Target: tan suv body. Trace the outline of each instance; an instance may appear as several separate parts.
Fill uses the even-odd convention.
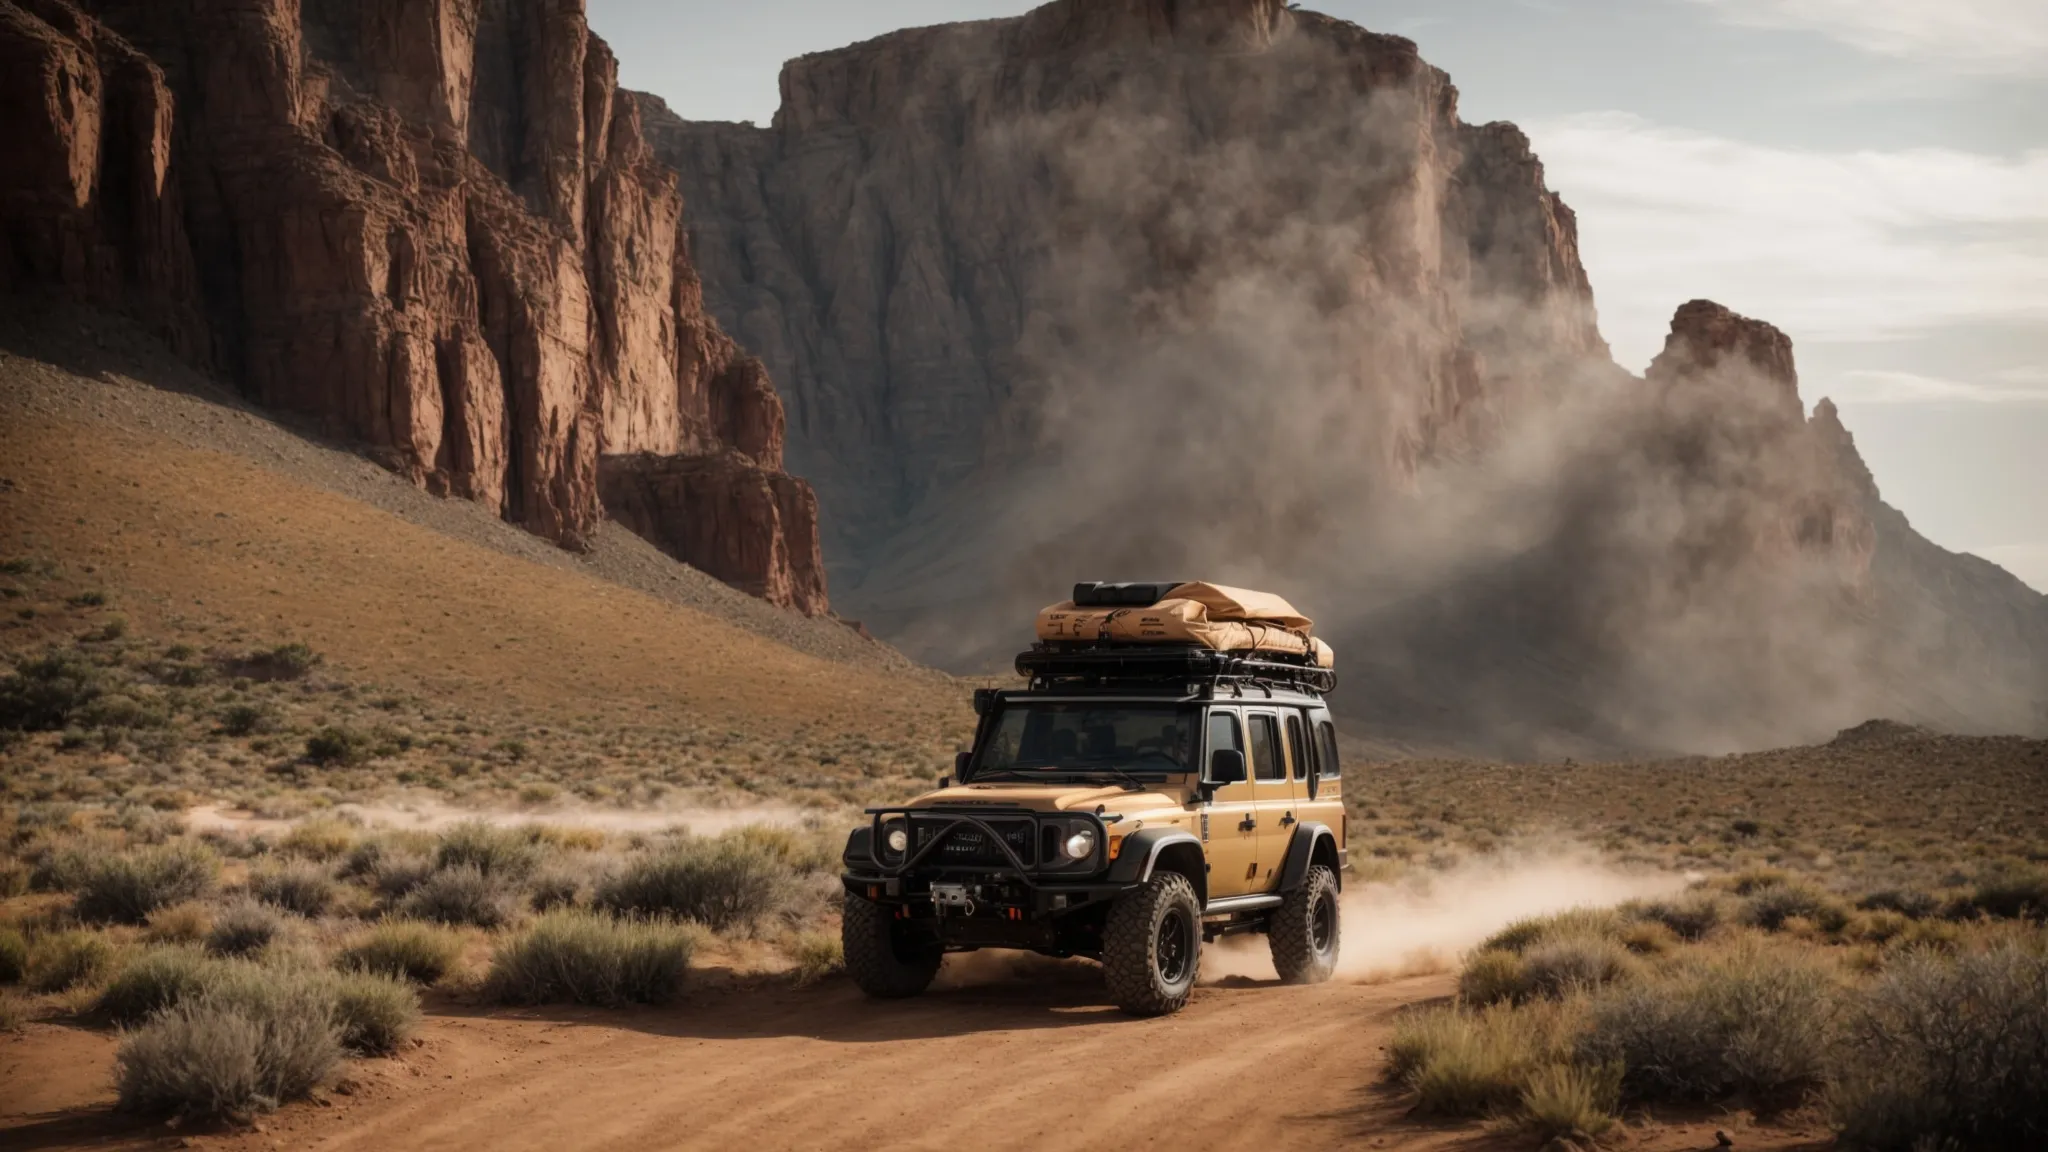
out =
[[[1111,994],[1124,1009],[1145,1015],[1178,1010],[1195,982],[1203,943],[1230,933],[1265,932],[1282,979],[1305,983],[1329,978],[1339,943],[1338,894],[1347,850],[1334,723],[1314,677],[1225,656],[1192,654],[1195,669],[1233,669],[1239,674],[1183,677],[1176,662],[1165,676],[1036,677],[1031,690],[978,692],[976,744],[940,788],[898,806],[869,809],[870,823],[852,832],[845,853],[845,949],[849,973],[871,994],[888,997],[922,992],[946,952],[1002,947],[1101,959]]]

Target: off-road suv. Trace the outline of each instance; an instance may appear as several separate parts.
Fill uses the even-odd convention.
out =
[[[1113,1000],[1128,1013],[1157,1016],[1183,1007],[1197,978],[1203,944],[1230,933],[1264,932],[1281,979],[1300,984],[1329,978],[1340,950],[1339,892],[1346,853],[1336,736],[1324,696],[1334,682],[1329,670],[1263,656],[1184,647],[1039,645],[1016,660],[1029,688],[975,693],[976,739],[938,789],[899,806],[868,809],[870,824],[852,831],[845,852],[843,943],[847,971],[864,991],[878,997],[908,997],[927,989],[947,952],[1005,948],[1099,959]]]

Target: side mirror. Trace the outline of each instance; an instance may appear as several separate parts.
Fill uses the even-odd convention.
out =
[[[1244,755],[1241,751],[1233,749],[1218,749],[1211,754],[1207,782],[1212,785],[1219,786],[1243,782],[1248,778]]]
[[[998,696],[998,690],[991,688],[976,688],[973,693],[973,711],[978,716],[983,716],[992,710]]]
[[[953,779],[965,780],[972,754],[968,752],[961,752],[956,754],[953,773]]]

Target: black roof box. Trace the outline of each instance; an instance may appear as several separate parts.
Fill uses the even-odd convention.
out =
[[[1075,606],[1083,608],[1150,607],[1167,598],[1172,591],[1186,581],[1166,582],[1137,582],[1123,583],[1081,582],[1074,586],[1072,599]]]

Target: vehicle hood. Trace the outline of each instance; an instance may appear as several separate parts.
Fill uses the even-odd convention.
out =
[[[1116,785],[1006,783],[953,786],[927,793],[909,802],[908,807],[1024,808],[1037,811],[1095,811],[1099,806],[1110,812],[1126,813],[1162,808],[1179,808],[1183,802],[1165,792],[1151,789],[1135,791]]]

